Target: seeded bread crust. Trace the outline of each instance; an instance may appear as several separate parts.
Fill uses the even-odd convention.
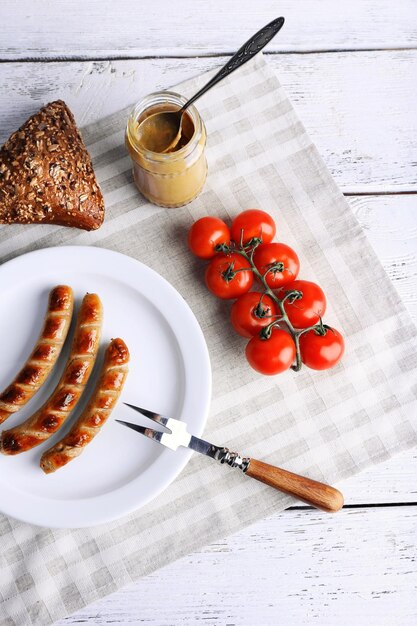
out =
[[[6,142],[0,150],[0,223],[9,224],[55,224],[89,230],[94,230],[100,227],[104,218],[104,203],[102,194],[96,180],[90,157],[79,132],[71,112],[63,101],[59,100],[47,105],[25,122]]]

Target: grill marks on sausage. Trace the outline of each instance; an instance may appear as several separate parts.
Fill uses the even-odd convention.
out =
[[[101,319],[101,311],[97,307],[92,298],[90,298],[86,303],[81,312],[80,310],[80,319],[79,321],[80,325],[99,324]],[[95,294],[87,294],[86,298],[88,298],[90,295],[95,296]]]
[[[75,385],[72,388],[68,387],[64,387],[55,394],[52,399],[48,404],[48,408],[53,411],[66,412],[71,411],[75,406],[78,400],[79,391]]]
[[[96,401],[96,408],[99,409],[112,409],[116,403],[117,399],[117,397],[107,392],[103,392],[98,394]]]
[[[6,450],[11,454],[16,454],[24,451],[33,447],[37,445],[41,441],[34,435],[26,434],[15,436],[12,432],[6,431],[3,435],[2,440],[2,444],[5,450]]]
[[[53,433],[57,431],[63,421],[57,415],[50,413],[45,415],[41,415],[39,421],[35,425],[39,431],[49,433]]]
[[[84,430],[85,431],[78,431],[70,432],[67,436],[64,444],[70,448],[80,448],[88,444],[93,438],[93,434],[89,432]]]
[[[121,365],[128,363],[130,357],[128,348],[125,343],[121,340],[116,339],[110,343],[108,349],[108,353],[109,360],[112,364],[112,366]]]
[[[14,383],[7,388],[0,397],[0,400],[5,404],[9,404],[18,405],[19,409],[25,402],[26,394],[24,389]]]
[[[82,385],[86,383],[87,378],[89,374],[89,361],[85,359],[76,358],[71,361],[68,365],[64,374],[63,381],[66,385]],[[95,345],[97,344],[98,338],[96,337]]]
[[[80,355],[89,355],[94,353],[96,343],[100,333],[100,327],[90,327],[91,324],[95,324],[98,322],[88,322],[86,327],[80,329],[80,333],[76,338],[76,342],[74,348],[75,352]]]
[[[3,432],[0,443],[2,452],[6,454],[15,454],[28,450],[42,442],[61,427],[77,404],[85,388],[93,368],[99,346],[102,315],[102,306],[97,294],[87,294],[83,300],[80,309],[70,355],[65,369],[55,390],[43,406],[24,422],[15,428]]]
[[[50,460],[51,464],[57,469],[63,466],[68,462],[67,459],[66,455],[62,454],[59,450],[56,454],[52,455],[51,454]]]
[[[32,358],[31,361],[36,363],[50,361],[55,361],[58,355],[58,351],[56,346],[52,344],[44,343],[37,346],[32,354]]]
[[[108,413],[103,411],[97,411],[95,412],[93,411],[85,418],[83,423],[86,428],[96,428],[102,426],[106,421],[108,417]]]
[[[104,373],[103,378],[103,389],[111,389],[115,391],[119,391],[122,387],[124,383],[125,379],[124,372],[117,369],[113,369]],[[125,361],[120,363],[121,365],[129,360],[125,357]]]
[[[104,362],[97,385],[85,410],[68,433],[55,445],[44,453],[41,458],[40,465],[45,473],[51,473],[62,467],[81,454],[85,446],[89,444],[108,419],[120,395],[128,373],[129,352],[125,343],[120,338],[113,339],[106,351]]]
[[[32,352],[22,369],[17,375],[15,379],[0,395],[0,424],[27,403],[39,389],[49,375],[58,358],[64,344],[70,326],[73,309],[73,295],[70,286],[60,285],[51,290],[49,295],[48,306],[42,331]]]
[[[62,336],[65,331],[66,325],[66,319],[60,316],[56,315],[50,315],[47,319],[44,327],[43,336],[45,340],[59,340]]]
[[[27,364],[21,371],[18,375],[16,379],[16,383],[21,385],[28,386],[36,386],[38,384],[41,377],[41,372],[40,368],[35,365]]]
[[[50,303],[49,308],[51,312],[60,313],[68,310],[72,308],[71,301],[72,297],[68,290],[67,286],[57,286],[51,293],[50,299]]]

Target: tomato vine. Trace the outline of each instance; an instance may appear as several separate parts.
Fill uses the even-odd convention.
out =
[[[263,295],[268,295],[277,306],[280,312],[280,316],[273,320],[268,325],[261,329],[260,336],[266,340],[271,336],[272,329],[279,326],[284,323],[289,333],[292,337],[296,348],[296,362],[291,367],[294,371],[298,371],[302,368],[302,363],[300,347],[300,336],[307,332],[312,330],[321,335],[326,334],[327,330],[331,330],[329,326],[324,325],[321,319],[318,323],[304,329],[296,329],[292,324],[285,310],[284,305],[286,301],[293,302],[302,297],[302,292],[297,290],[287,290],[283,298],[279,298],[266,281],[267,274],[272,271],[282,272],[284,268],[281,262],[272,265],[262,274],[256,267],[253,259],[256,248],[262,243],[262,239],[258,238],[254,238],[246,244],[243,243],[243,232],[238,245],[232,242],[229,244],[220,244],[214,247],[216,252],[221,252],[227,255],[234,253],[239,255],[246,259],[249,263],[254,276],[257,278],[264,288],[260,301],[261,303]],[[232,262],[226,272],[230,281],[233,276],[233,264]]]

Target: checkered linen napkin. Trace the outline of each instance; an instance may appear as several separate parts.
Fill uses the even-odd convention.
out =
[[[200,100],[199,108],[207,126],[209,175],[203,194],[183,209],[163,210],[147,203],[131,184],[130,163],[122,141],[128,109],[87,127],[83,133],[105,196],[107,211],[104,227],[94,233],[44,226],[1,227],[0,231],[0,258],[1,262],[36,248],[59,245],[97,245],[119,251],[145,262],[169,280],[185,298],[199,320],[208,343],[213,369],[213,400],[205,438],[298,472],[334,483],[417,443],[417,331],[343,196],[330,175],[273,72],[260,55]],[[160,497],[129,517],[98,528],[78,530],[44,530],[1,516],[0,625],[48,624],[185,554],[292,504],[292,499],[195,455],[181,475]],[[215,300],[201,283],[202,266],[188,253],[184,236],[192,221],[208,213],[227,219],[247,207],[261,207],[275,216],[279,238],[299,251],[303,278],[315,280],[325,289],[330,304],[325,320],[345,333],[347,350],[342,363],[326,373],[304,369],[299,373],[288,372],[277,377],[262,377],[249,368],[243,356],[245,342],[232,332],[226,315],[230,305]],[[182,94],[192,95],[208,78],[203,76],[177,87]]]

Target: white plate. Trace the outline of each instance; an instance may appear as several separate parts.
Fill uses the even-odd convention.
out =
[[[162,277],[138,261],[118,253],[95,247],[58,247],[36,251],[17,258],[0,267],[1,302],[0,315],[0,344],[2,348],[2,364],[0,370],[0,389],[6,387],[26,360],[41,329],[49,289],[58,284],[68,284],[73,288],[77,306],[87,291],[98,293],[103,303],[104,315],[102,348],[114,337],[121,337],[126,341],[131,353],[130,371],[122,395],[123,400],[187,421],[191,433],[201,435],[206,421],[211,393],[211,371],[207,347],[201,330],[192,312],[180,294]],[[0,455],[0,511],[16,518],[40,526],[70,528],[91,526],[110,521],[133,511],[153,499],[173,481],[189,460],[191,452],[183,448],[173,452],[116,423],[115,418],[140,421],[148,426],[154,424],[128,408],[120,401],[102,431],[79,457],[54,474],[45,475],[38,465],[41,454],[61,437],[69,424],[48,441],[28,452],[13,457]],[[52,375],[44,386],[21,411],[8,419],[2,427],[9,428],[24,420],[45,401],[53,389],[63,369],[70,344],[69,340]],[[83,398],[70,422],[79,414],[87,399]],[[97,364],[87,391],[92,389],[97,376]]]

